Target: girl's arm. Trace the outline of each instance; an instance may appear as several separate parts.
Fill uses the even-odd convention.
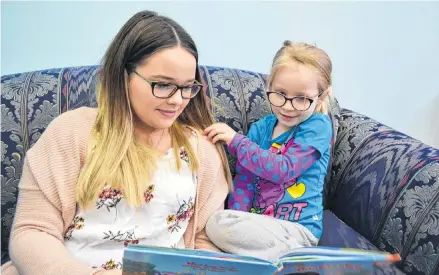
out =
[[[229,194],[228,203],[227,207],[230,209],[234,209],[248,212],[251,208],[253,199],[255,193],[252,182],[253,175],[247,171],[241,169],[239,161],[237,161],[236,166],[236,175],[233,181],[234,187],[233,193]],[[249,139],[253,142],[258,143],[260,140],[260,132],[258,128],[258,124],[256,121],[250,128],[248,135]]]
[[[283,155],[281,155],[262,149],[248,138],[240,134],[236,134],[228,146],[230,154],[236,157],[238,162],[244,167],[256,175],[270,181],[277,183],[284,183],[296,179],[308,169],[316,162],[317,162],[330,145],[330,141],[332,134],[332,128],[328,116],[317,116],[311,118],[300,125],[297,133],[292,144]]]
[[[224,123],[215,124],[205,129],[204,134],[214,143],[222,140],[228,144],[229,152],[232,156],[237,158],[237,162],[256,175],[276,183],[283,183],[297,178],[317,161],[329,148],[332,135],[332,128],[330,120],[327,115],[319,114],[315,114],[299,125],[293,143],[283,155],[279,155],[263,149],[248,138],[242,135],[237,133]]]
[[[282,183],[293,180],[298,177],[316,162],[320,158],[320,154],[313,146],[303,145],[293,143],[283,155],[277,154],[270,151],[261,149],[258,145],[243,135],[237,134],[229,146],[229,152],[237,158],[237,162],[257,176],[276,183]]]

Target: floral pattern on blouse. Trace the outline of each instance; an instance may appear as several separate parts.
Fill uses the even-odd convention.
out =
[[[187,163],[190,164],[189,156],[187,152],[187,151],[182,148],[180,151],[180,158]]]
[[[180,204],[180,206],[177,212],[178,213],[168,215],[168,216],[166,220],[168,224],[170,224],[168,227],[168,231],[172,232],[177,231],[181,229],[180,223],[189,220],[192,215],[193,215],[195,206],[193,202],[193,198],[191,196],[187,202],[183,200],[183,204]]]
[[[64,238],[65,240],[69,240],[71,238],[73,230],[79,230],[83,228],[84,226],[84,218],[80,216],[76,216],[73,221],[71,225],[68,228],[65,234]]]
[[[122,269],[122,263],[118,262],[117,262],[113,259],[108,260],[105,264],[102,264],[101,268],[105,269],[105,270]]]
[[[117,189],[113,189],[110,185],[106,185],[103,190],[99,195],[96,204],[97,209],[99,209],[103,206],[107,207],[108,212],[110,212],[110,208],[114,208],[120,201],[123,197],[122,193],[121,191]]]
[[[89,264],[94,268],[102,268],[106,270],[122,269],[122,252],[125,247],[135,244],[180,248],[185,248],[183,236],[189,221],[195,210],[195,201],[197,185],[196,175],[191,171],[189,157],[185,149],[181,149],[179,155],[166,156],[158,162],[158,167],[151,184],[147,188],[143,195],[144,205],[134,208],[127,204],[122,189],[115,188],[110,185],[106,184],[98,196],[94,207],[85,211],[79,208],[77,213],[71,225],[67,229],[65,235],[65,246],[71,253]],[[183,160],[181,170],[177,170],[172,160],[176,161],[176,157]],[[156,184],[158,179],[161,184]]]
[[[155,187],[155,185],[153,184],[149,186],[145,192],[144,196],[146,204],[147,203],[148,203],[152,200],[154,196],[153,194]]]
[[[108,240],[120,242],[123,242],[125,247],[126,247],[130,244],[137,244],[139,243],[139,239],[135,237],[135,229],[132,229],[125,232],[118,231],[117,233],[110,230],[107,232],[103,232],[104,236],[103,240]]]

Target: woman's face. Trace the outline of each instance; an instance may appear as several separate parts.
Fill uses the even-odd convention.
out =
[[[166,90],[166,84],[174,84],[182,86],[189,86],[193,84],[195,80],[196,68],[196,59],[190,52],[180,47],[174,47],[161,50],[151,56],[136,68],[137,73],[132,73],[129,78],[129,91],[130,103],[135,114],[136,118],[136,126],[150,131],[169,128],[182,112],[188,104],[190,99],[183,99],[181,89],[168,98],[159,98],[154,95],[162,96]],[[153,92],[152,86],[147,80],[163,83],[163,85],[156,85]],[[145,80],[141,76],[147,79]]]

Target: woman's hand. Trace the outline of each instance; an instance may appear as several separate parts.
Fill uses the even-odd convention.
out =
[[[219,141],[223,141],[228,145],[229,145],[236,134],[236,132],[230,127],[227,124],[223,123],[217,123],[212,125],[204,130],[204,136],[205,134],[210,142],[215,143]]]

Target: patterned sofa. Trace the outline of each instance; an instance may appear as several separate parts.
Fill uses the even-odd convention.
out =
[[[377,274],[439,275],[439,151],[356,112],[339,108],[336,100],[331,98],[331,113],[334,129],[332,166],[327,178],[325,194],[324,233],[320,245],[368,249],[377,249],[400,253],[403,261],[395,266],[379,269]],[[46,70],[1,76],[1,219],[1,264],[8,260],[8,241],[16,203],[18,185],[26,152],[38,139],[52,119],[61,113],[85,105],[92,106],[96,104],[95,95],[98,66],[88,66]],[[266,75],[253,72],[225,68],[201,66],[205,87],[211,99],[213,110],[218,121],[226,122],[236,130],[246,133],[250,124],[271,111],[264,93]]]

